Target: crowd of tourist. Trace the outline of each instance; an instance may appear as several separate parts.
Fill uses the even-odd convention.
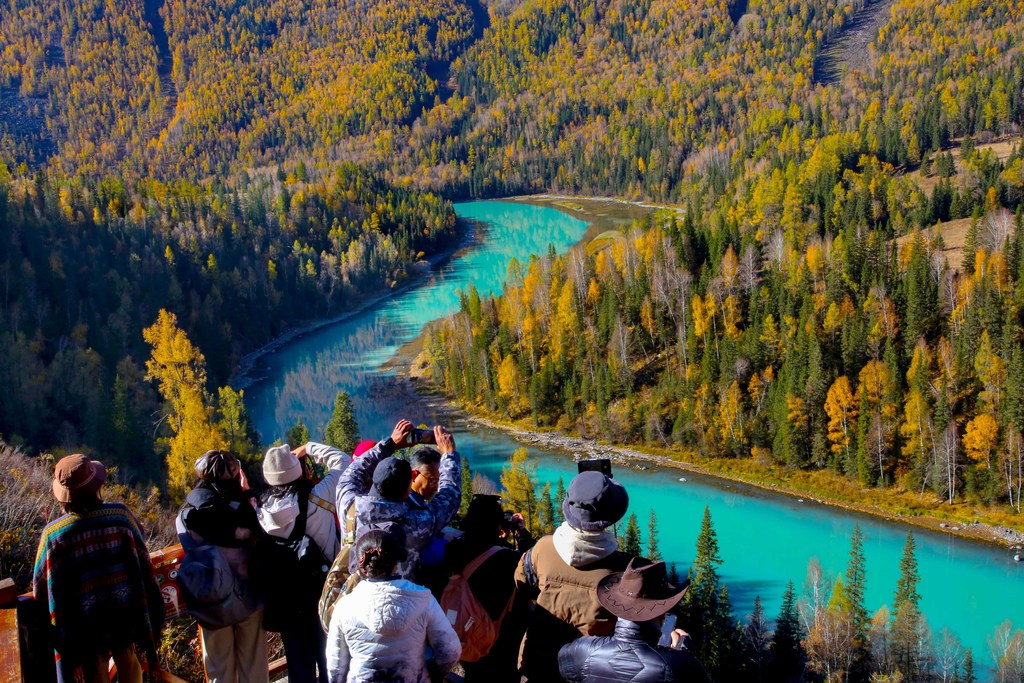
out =
[[[262,683],[268,681],[267,630],[281,633],[290,683],[431,683],[444,680],[454,669],[468,682],[573,681],[601,682],[706,681],[708,676],[686,646],[686,633],[663,622],[687,590],[670,584],[664,564],[622,553],[611,529],[628,511],[626,488],[602,471],[584,471],[571,480],[562,507],[564,523],[535,543],[516,511],[504,511],[497,496],[475,495],[456,532],[451,526],[461,504],[461,463],[453,435],[441,425],[425,431],[401,419],[386,440],[360,443],[352,455],[320,443],[271,447],[263,458],[263,492],[257,497],[235,455],[215,449],[195,461],[196,483],[175,521],[185,554],[177,578],[189,610],[199,622],[206,679],[216,683]],[[49,607],[59,682],[108,681],[108,661],[115,660],[118,681],[142,683],[144,669],[155,674],[164,607],[138,522],[124,505],[102,502],[105,467],[81,454],[57,462],[52,490],[66,513],[44,529],[35,566],[34,594]],[[430,444],[399,456],[413,444]]]

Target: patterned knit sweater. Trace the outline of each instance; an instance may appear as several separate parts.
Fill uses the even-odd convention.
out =
[[[34,568],[33,587],[36,600],[48,606],[53,633],[58,682],[70,683],[83,680],[81,664],[113,649],[135,644],[150,663],[155,662],[155,647],[163,619],[163,603],[139,525],[130,511],[121,504],[104,504],[101,508],[84,514],[67,514],[51,523],[43,530]]]

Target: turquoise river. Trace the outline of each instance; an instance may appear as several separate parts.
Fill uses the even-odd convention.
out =
[[[339,388],[352,394],[362,435],[376,439],[387,434],[398,416],[432,425],[436,412],[385,364],[402,345],[417,337],[428,322],[458,310],[458,292],[473,283],[482,294],[500,292],[510,260],[548,252],[549,246],[562,253],[582,239],[588,224],[556,209],[515,202],[473,202],[456,205],[458,215],[480,225],[470,244],[415,285],[348,318],[307,333],[260,357],[249,372],[246,402],[263,441],[270,444],[301,416],[313,435],[321,434]],[[684,573],[692,557],[704,505],[710,506],[724,563],[721,568],[737,617],[746,617],[759,594],[770,617],[777,613],[786,584],[792,579],[800,592],[812,558],[817,558],[827,578],[845,571],[852,529],[858,523],[864,532],[867,569],[867,602],[870,612],[892,602],[907,526],[757,489],[669,469],[640,471],[618,467],[614,475],[628,487],[631,508],[644,526],[652,508],[658,515],[662,553]],[[934,632],[946,625],[973,649],[976,662],[991,663],[987,639],[1004,619],[1023,626],[1021,587],[1024,571],[1006,549],[915,528],[920,577],[921,606]],[[496,480],[502,465],[520,444],[499,431],[456,424],[458,450],[469,458],[472,468]],[[529,447],[538,458],[540,482],[571,478],[576,468],[570,454]]]

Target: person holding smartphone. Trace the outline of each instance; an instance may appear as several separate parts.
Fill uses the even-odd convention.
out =
[[[634,558],[624,571],[608,575],[597,584],[597,600],[605,609],[618,618],[613,635],[609,637],[583,637],[562,647],[559,653],[559,671],[564,680],[574,683],[606,683],[628,681],[632,683],[660,683],[667,681],[701,682],[710,680],[698,659],[683,646],[688,636],[683,630],[674,628],[675,618],[667,613],[685,596],[687,586],[675,587],[667,581],[665,562],[652,562],[643,558]],[[659,646],[659,638],[667,642],[668,647]]]
[[[420,559],[420,554],[450,521],[457,511],[461,501],[461,460],[452,434],[442,426],[436,426],[431,430],[417,430],[411,422],[403,419],[398,421],[390,437],[380,442],[352,463],[342,476],[339,486],[339,510],[346,510],[354,504],[357,529],[370,525],[394,522],[401,526],[407,540],[407,557],[397,564],[397,575],[403,578],[413,578]],[[419,443],[433,443],[441,454],[438,472],[437,492],[421,506],[410,501],[413,484],[413,469],[408,460],[394,456],[395,451]]]

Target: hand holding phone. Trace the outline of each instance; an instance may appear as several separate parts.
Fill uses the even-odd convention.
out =
[[[677,621],[677,616],[674,614],[667,614],[663,622],[661,632],[661,636],[658,642],[658,647],[673,647],[673,634]]]

